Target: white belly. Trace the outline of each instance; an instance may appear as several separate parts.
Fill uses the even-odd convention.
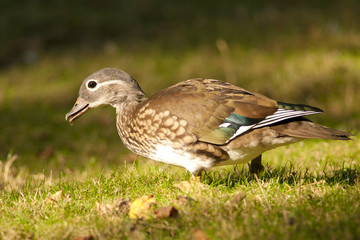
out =
[[[200,170],[206,169],[210,168],[214,166],[214,160],[212,159],[202,157],[198,157],[193,154],[179,150],[177,150],[167,145],[157,145],[155,153],[150,155],[149,158],[169,164],[180,166],[185,168],[193,174]]]
[[[224,161],[216,163],[215,166],[219,166],[245,163],[252,160],[257,157],[264,152],[271,149],[299,141],[300,140],[292,137],[286,137],[278,138],[271,136],[267,137],[261,139],[261,143],[258,141],[250,141],[245,147],[233,149],[225,147],[224,150],[229,154],[229,160]]]
[[[219,162],[214,165],[216,166],[232,165],[237,164],[242,164],[252,160],[264,152],[264,150],[262,149],[244,148],[246,149],[239,149],[227,150],[227,152],[230,158],[228,160]]]
[[[228,148],[227,146],[222,149],[227,152],[229,156],[228,160],[216,162],[216,160],[212,158],[209,158],[203,155],[197,155],[190,152],[187,152],[181,149],[175,149],[165,143],[157,145],[153,154],[146,156],[154,160],[162,162],[169,164],[180,166],[185,168],[193,174],[201,170],[208,169],[215,166],[222,166],[227,165],[242,164],[252,160],[264,152],[273,148],[295,142],[299,139],[291,138],[281,138],[279,139],[269,139],[269,142],[263,141],[261,145],[256,141],[253,145],[251,141],[246,147],[234,149]]]

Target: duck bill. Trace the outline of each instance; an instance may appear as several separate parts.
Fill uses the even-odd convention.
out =
[[[73,107],[66,115],[65,118],[70,124],[84,113],[90,109],[89,104],[88,102],[84,100],[80,97],[79,96]]]

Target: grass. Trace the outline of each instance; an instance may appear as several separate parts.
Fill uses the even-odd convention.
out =
[[[205,190],[184,193],[173,185],[189,178],[189,174],[177,168],[140,160],[133,162],[134,158],[121,144],[115,129],[113,108],[105,108],[92,111],[80,119],[71,128],[64,120],[64,115],[71,108],[80,82],[89,73],[104,66],[119,66],[134,75],[148,95],[179,80],[200,76],[227,79],[243,87],[260,92],[282,101],[305,103],[323,108],[327,113],[313,119],[317,122],[355,132],[359,125],[359,97],[356,93],[359,86],[359,60],[356,54],[318,49],[305,51],[297,49],[280,53],[255,50],[245,50],[238,46],[228,46],[232,54],[220,53],[215,45],[177,54],[152,49],[141,52],[128,52],[120,48],[111,52],[99,53],[84,53],[79,56],[51,53],[34,66],[14,66],[0,74],[0,97],[1,107],[0,121],[3,127],[0,139],[0,149],[2,164],[0,236],[4,239],[72,239],[83,236],[92,236],[97,239],[127,238],[138,239],[192,238],[195,231],[200,230],[211,239],[237,239],[241,238],[294,239],[356,239],[359,234],[359,148],[359,135],[354,141],[346,142],[312,141],[274,150],[266,154],[264,158],[269,167],[267,172],[259,176],[259,182],[249,174],[247,166],[230,167],[223,170],[214,169],[202,176],[202,181],[209,186]],[[143,195],[154,195],[159,206],[175,206],[180,212],[177,218],[133,222],[128,216],[115,213],[106,216],[99,214],[95,203],[111,203],[115,200],[128,197],[133,200]],[[65,196],[55,204],[48,203],[47,198],[61,189]],[[193,199],[184,204],[176,196],[183,196]],[[5,167],[14,155],[18,156],[14,162]],[[230,67],[224,68],[224,61],[230,63]]]
[[[257,179],[250,175],[247,165],[242,165],[211,170],[202,175],[202,182],[206,184],[206,188],[195,188],[184,193],[174,185],[180,181],[189,179],[189,174],[182,169],[141,159],[123,165],[116,169],[98,170],[90,165],[84,170],[69,170],[56,177],[46,173],[34,175],[28,173],[23,169],[5,165],[17,157],[10,154],[1,169],[1,206],[0,235],[4,239],[21,239],[25,238],[44,239],[74,239],[78,237],[91,236],[97,239],[131,238],[136,239],[187,239],[192,238],[194,230],[201,230],[209,239],[237,239],[241,238],[254,239],[262,238],[291,239],[356,239],[359,233],[360,215],[360,196],[359,135],[355,141],[344,142],[312,141],[280,148],[265,154],[264,160],[268,166],[266,171]],[[159,206],[174,206],[180,211],[177,218],[143,220],[133,221],[127,215],[113,212],[103,216],[98,210],[96,203],[113,203],[116,199],[129,198],[133,200],[143,195],[154,195]],[[50,203],[47,198],[59,190],[63,190],[63,197],[55,203]],[[186,197],[189,201],[180,201],[178,196]]]
[[[171,53],[158,49],[146,49],[140,52],[129,52],[120,47],[111,52],[71,54],[51,52],[35,65],[25,66],[14,66],[0,73],[0,121],[3,127],[0,137],[1,173],[0,236],[4,239],[75,239],[82,236],[100,239],[124,238],[141,239],[185,239],[192,238],[195,231],[200,230],[210,239],[266,238],[271,239],[356,239],[359,234],[359,174],[359,134],[353,142],[310,141],[274,150],[265,155],[264,160],[268,165],[268,171],[261,175],[258,182],[249,174],[247,165],[211,170],[202,176],[202,181],[209,186],[202,190],[184,193],[173,185],[191,177],[184,170],[141,160],[133,162],[134,158],[121,144],[115,129],[113,108],[105,108],[92,111],[80,119],[71,128],[64,120],[64,116],[75,100],[77,89],[82,79],[91,72],[105,66],[119,66],[134,75],[148,95],[179,80],[200,76],[227,79],[243,87],[260,92],[282,101],[305,103],[323,108],[327,113],[312,120],[356,133],[359,123],[359,57],[352,52],[318,49],[313,50],[293,49],[278,53],[273,51],[244,49],[236,45],[228,45],[231,55],[218,49],[215,45],[179,53]],[[172,219],[157,219],[135,222],[126,215],[116,214],[100,215],[95,203],[107,204],[128,197],[133,200],[143,195],[154,195],[159,206],[175,206],[179,211],[179,217]],[[48,197],[62,189],[64,197],[55,204],[48,203]],[[187,204],[178,200],[178,196],[189,197]]]
[[[216,1],[180,3],[157,1],[152,4],[139,0],[130,5],[121,2],[89,3],[76,2],[65,5],[61,2],[48,4],[37,2],[24,3],[21,7],[15,1],[4,1],[0,29],[4,36],[0,41],[0,235],[2,239],[105,239],[121,238],[140,239],[200,239],[198,229],[210,239],[357,239],[360,233],[359,181],[360,171],[359,146],[360,110],[360,72],[358,4],[353,0],[337,1],[292,2],[230,1],[221,5]],[[75,101],[80,83],[86,76],[103,67],[116,67],[124,70],[136,78],[148,96],[172,84],[189,78],[202,77],[221,79],[284,102],[303,103],[322,108],[326,113],[311,117],[315,122],[354,133],[354,140],[345,142],[312,140],[273,150],[264,154],[264,161],[268,169],[257,178],[249,174],[247,165],[232,166],[210,170],[202,175],[202,182],[208,186],[184,192],[174,185],[191,177],[185,170],[138,158],[128,152],[120,142],[115,126],[114,109],[106,108],[91,111],[70,127],[63,118]],[[101,215],[96,204],[107,204],[128,197],[132,200],[144,195],[155,195],[158,207],[174,206],[180,211],[177,218],[132,221],[127,215],[116,212]],[[62,189],[62,197],[54,202],[47,200]]]

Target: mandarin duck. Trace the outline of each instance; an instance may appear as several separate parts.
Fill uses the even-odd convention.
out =
[[[261,153],[274,148],[311,138],[342,140],[349,140],[351,135],[346,132],[329,128],[312,122],[303,116],[322,113],[321,109],[301,104],[293,104],[276,101],[260,94],[249,91],[226,82],[213,79],[196,78],[181,82],[160,91],[151,97],[147,98],[136,80],[122,70],[111,68],[104,68],[88,76],[82,83],[76,103],[65,118],[70,123],[90,109],[107,104],[113,106],[116,110],[116,125],[118,133],[124,145],[133,152],[144,157],[185,168],[194,176],[204,170],[217,166],[244,163],[251,161],[250,169],[254,174],[263,169],[261,162]]]

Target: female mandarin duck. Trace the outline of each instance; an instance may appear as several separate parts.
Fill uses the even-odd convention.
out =
[[[253,160],[251,164],[251,172],[262,171],[261,158],[262,153],[273,148],[311,138],[342,140],[350,140],[350,133],[315,124],[302,116],[323,113],[320,109],[305,105],[279,102],[258,94],[219,80],[198,78],[184,81],[162,90],[151,97],[147,98],[135,79],[125,72],[114,68],[104,68],[94,73],[85,79],[80,87],[79,96],[74,106],[66,116],[67,121],[72,122],[88,110],[104,104],[109,104],[115,108],[117,116],[116,122],[118,133],[125,146],[136,154],[158,161],[183,167],[195,175],[201,171],[216,166],[244,163]]]

